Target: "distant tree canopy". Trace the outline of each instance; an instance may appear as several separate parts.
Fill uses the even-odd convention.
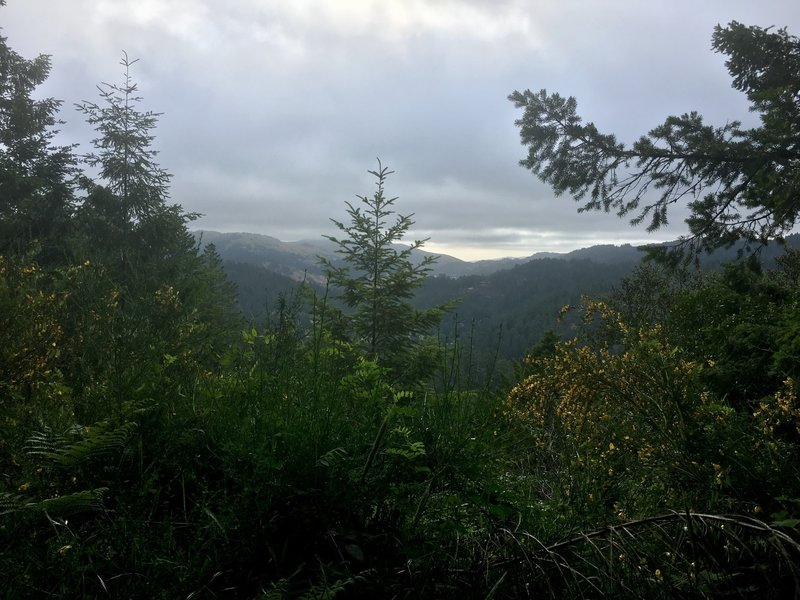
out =
[[[552,187],[557,195],[567,192],[583,205],[578,211],[598,210],[615,211],[621,217],[630,215],[633,226],[647,221],[647,231],[654,231],[668,223],[668,210],[675,204],[687,202],[691,213],[687,219],[690,235],[681,239],[678,249],[696,253],[729,246],[740,240],[759,244],[785,235],[796,225],[800,204],[800,41],[783,29],[749,27],[734,21],[727,26],[714,28],[712,49],[729,57],[726,63],[734,88],[747,94],[753,112],[759,113],[762,125],[746,130],[738,120],[717,128],[706,124],[697,112],[670,117],[628,148],[612,134],[602,134],[592,122],[584,124],[578,115],[576,99],[542,91],[513,92],[508,99],[525,112],[515,123],[520,129],[522,143],[529,148],[528,156],[519,163]]]

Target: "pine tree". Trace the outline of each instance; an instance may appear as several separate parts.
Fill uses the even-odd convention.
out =
[[[521,142],[529,148],[528,156],[519,163],[551,186],[557,195],[567,192],[583,204],[581,210],[613,210],[620,216],[632,215],[631,224],[647,223],[649,232],[668,224],[668,213],[675,204],[687,202],[691,213],[686,220],[690,234],[677,249],[698,252],[729,246],[741,240],[761,244],[792,231],[800,214],[798,169],[800,162],[800,40],[783,29],[775,31],[733,22],[726,27],[716,26],[712,40],[713,49],[728,56],[726,63],[734,88],[746,94],[753,110],[761,119],[761,126],[745,130],[737,120],[720,127],[708,126],[697,112],[670,117],[628,148],[613,135],[601,133],[593,123],[581,123],[575,99],[540,91],[513,92],[508,98],[525,113],[516,123],[520,128]]]
[[[87,298],[85,303],[102,302],[95,312],[106,317],[102,327],[95,326],[90,319],[82,318],[74,324],[76,338],[94,340],[99,348],[113,348],[112,356],[83,355],[74,371],[93,369],[91,379],[107,379],[114,382],[115,395],[122,399],[133,387],[142,388],[145,371],[170,356],[172,365],[181,364],[187,374],[199,364],[208,368],[230,343],[232,330],[237,327],[233,295],[218,258],[211,249],[202,255],[187,225],[196,215],[185,212],[180,205],[169,202],[169,174],[156,161],[157,152],[152,146],[159,114],[140,110],[141,97],[131,75],[131,68],[136,62],[123,53],[123,83],[118,85],[104,83],[99,87],[101,103],[85,102],[77,106],[98,133],[93,152],[83,157],[89,166],[98,169],[100,183],[83,178],[87,196],[77,213],[79,231],[76,237],[76,255],[96,266],[101,288],[112,301]]]
[[[156,127],[160,114],[151,111],[141,112],[136,108],[143,98],[137,95],[138,88],[130,73],[131,68],[139,59],[130,60],[124,51],[120,63],[124,68],[122,85],[104,83],[98,86],[103,105],[87,101],[75,106],[85,115],[88,123],[101,135],[93,141],[96,151],[88,154],[84,158],[90,167],[99,167],[99,175],[106,183],[106,187],[118,198],[126,219],[134,223],[146,218],[163,207],[168,197],[170,175],[155,162],[157,152],[152,147],[154,136],[151,131]]]
[[[53,145],[61,102],[52,98],[33,99],[34,90],[47,80],[50,70],[50,58],[43,54],[32,60],[26,60],[8,46],[6,37],[0,36],[0,253],[31,254],[41,262],[63,261],[65,232],[74,207],[73,185],[76,173],[76,162],[72,147]]]
[[[404,247],[398,246],[414,222],[411,215],[397,215],[390,224],[396,197],[387,197],[384,191],[385,181],[393,172],[378,161],[378,170],[368,172],[377,178],[377,189],[372,197],[358,196],[359,206],[346,201],[349,224],[330,219],[346,237],[325,236],[337,246],[336,251],[343,259],[342,263],[321,259],[331,285],[340,292],[340,298],[350,311],[349,318],[351,332],[366,353],[380,364],[393,370],[397,377],[401,377],[407,372],[415,350],[419,349],[423,338],[439,321],[450,305],[444,305],[424,310],[416,309],[411,302],[415,291],[423,282],[436,258],[429,255],[414,263],[414,254],[428,240],[417,240]]]
[[[98,86],[101,103],[86,102],[76,105],[99,135],[93,142],[94,150],[83,157],[87,165],[98,170],[100,183],[83,178],[87,196],[78,212],[85,257],[103,261],[104,265],[128,279],[147,278],[155,280],[173,276],[177,271],[174,261],[196,253],[195,243],[186,226],[198,215],[184,212],[180,205],[169,203],[169,183],[171,175],[156,162],[157,151],[152,147],[155,137],[153,131],[158,122],[159,113],[138,109],[142,100],[131,74],[131,68],[137,61],[122,53],[123,81],[120,85],[104,83]]]

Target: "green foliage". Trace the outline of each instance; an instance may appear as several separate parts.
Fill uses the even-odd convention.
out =
[[[61,518],[81,513],[102,510],[102,496],[109,490],[105,488],[97,488],[97,489],[81,491],[57,496],[33,502],[26,500],[23,496],[4,493],[0,493],[0,518],[10,514],[17,518],[24,512],[33,512],[44,513],[49,518]]]
[[[5,474],[17,473],[19,466],[15,458],[28,432],[40,423],[61,426],[71,413],[73,408],[62,370],[63,353],[68,343],[61,320],[65,302],[65,296],[49,286],[47,273],[35,263],[24,257],[18,258],[0,256],[0,468]]]
[[[692,346],[687,342],[707,336],[697,321],[680,330],[674,311],[692,304],[701,292],[709,298],[703,305],[735,318],[739,306],[769,307],[769,299],[741,266],[682,291],[666,284],[659,292],[671,291],[672,299],[659,311],[667,327],[656,321],[631,328],[619,314],[604,303],[586,300],[585,317],[605,322],[605,336],[588,343],[586,338],[557,343],[555,352],[529,358],[526,376],[507,398],[511,425],[525,427],[531,443],[530,456],[523,473],[534,487],[530,496],[553,521],[513,537],[513,543],[525,547],[525,562],[508,562],[510,586],[523,573],[543,573],[537,579],[551,595],[622,595],[634,597],[699,597],[748,588],[776,598],[793,589],[794,556],[798,549],[796,533],[779,528],[792,526],[795,508],[780,499],[797,495],[798,414],[796,389],[791,378],[783,384],[743,367],[744,361],[767,350],[744,346],[741,354],[723,353],[715,363],[707,354],[714,345]],[[638,274],[643,289],[635,290],[637,279],[628,280],[625,298],[638,298],[642,292],[654,290],[650,269]],[[738,368],[740,381],[720,390],[718,378]],[[724,297],[718,286],[732,277],[739,284]],[[718,329],[709,323],[718,337],[731,328],[730,319]],[[765,523],[762,515],[771,515],[777,525]],[[679,337],[685,347],[674,345]],[[564,536],[571,529],[580,533]]]
[[[29,437],[24,447],[28,454],[48,460],[59,466],[67,468],[75,467],[91,459],[108,454],[124,447],[137,426],[133,421],[117,426],[105,421],[86,428],[79,432],[82,436],[77,440],[68,444],[63,436],[54,436],[50,430],[46,429],[41,432],[35,432]]]
[[[545,546],[537,539],[522,535],[511,535],[512,543],[524,549],[526,558],[499,561],[495,569],[504,571],[507,582],[514,589],[548,597],[701,598],[733,596],[781,598],[796,593],[797,562],[800,546],[786,531],[752,517],[695,513],[667,513],[603,527]]]
[[[684,358],[678,349],[664,343],[658,330],[630,330],[608,306],[589,301],[586,309],[588,318],[597,314],[612,327],[618,328],[625,350],[619,354],[603,343],[596,348],[582,345],[576,340],[558,344],[552,357],[532,358],[531,374],[514,389],[509,398],[509,408],[517,418],[530,422],[536,448],[546,456],[545,464],[555,462],[550,473],[540,473],[541,485],[551,485],[559,490],[561,501],[570,504],[577,502],[586,517],[604,520],[618,514],[642,516],[655,509],[662,510],[677,502],[681,507],[703,488],[703,479],[710,475],[687,465],[702,465],[703,461],[692,455],[690,440],[700,432],[695,413],[712,400],[701,397],[697,366]],[[678,479],[677,471],[685,474]]]
[[[620,314],[625,323],[635,329],[656,325],[667,326],[668,316],[678,297],[699,284],[701,277],[699,273],[693,273],[683,269],[670,269],[654,262],[648,261],[639,265],[630,276],[622,278],[610,297],[610,303]]]
[[[35,99],[35,90],[46,80],[50,70],[50,58],[43,55],[27,61],[8,46],[4,37],[0,36],[0,253],[30,254],[35,247],[36,259],[49,263],[63,260],[66,225],[73,209],[73,180],[76,173],[76,160],[73,154],[73,148],[53,145],[57,115],[61,102],[52,98]]]
[[[766,280],[763,276],[744,265],[728,267],[721,275],[711,278],[707,284],[684,294],[673,305],[669,320],[669,330],[674,339],[691,353],[712,362],[715,367],[706,374],[706,379],[717,394],[740,406],[748,400],[752,402],[775,388],[780,379],[769,374],[777,337],[781,329],[779,315],[782,311],[786,290],[781,290]]]
[[[687,220],[691,236],[680,243],[696,253],[733,244],[740,241],[763,243],[791,231],[799,214],[794,199],[799,191],[795,173],[799,158],[795,142],[800,123],[797,97],[800,89],[800,42],[783,29],[775,31],[732,22],[726,27],[715,27],[712,42],[713,49],[728,56],[726,64],[735,88],[745,93],[763,122],[759,128],[743,129],[740,122],[734,120],[721,127],[707,126],[697,112],[670,117],[628,148],[613,135],[601,133],[593,123],[582,124],[575,99],[540,91],[513,92],[508,98],[525,113],[517,120],[523,144],[529,147],[528,156],[519,163],[552,186],[556,194],[569,193],[577,201],[585,201],[580,210],[613,210],[620,216],[633,215],[632,225],[648,221],[647,231],[657,230],[668,222],[668,209],[675,203],[687,201],[691,213]]]
[[[358,196],[361,206],[346,203],[351,221],[349,225],[333,220],[334,224],[347,236],[342,239],[328,236],[338,247],[337,251],[343,258],[344,264],[340,265],[321,258],[331,285],[340,291],[342,301],[351,312],[348,316],[356,342],[366,350],[367,355],[395,371],[396,376],[414,380],[417,374],[404,372],[410,362],[408,357],[418,345],[421,337],[429,333],[450,306],[446,304],[424,310],[416,309],[411,302],[415,291],[423,283],[436,257],[426,256],[416,264],[412,261],[413,252],[422,247],[425,241],[417,240],[401,250],[396,247],[413,224],[410,216],[398,215],[393,224],[387,221],[395,214],[392,208],[396,199],[384,196],[385,181],[392,172],[378,161],[378,171],[368,171],[377,178],[377,190],[372,197]]]
[[[150,111],[141,112],[135,108],[142,98],[136,95],[137,87],[130,74],[130,67],[139,60],[130,60],[124,51],[120,64],[124,67],[123,84],[104,84],[98,87],[104,105],[87,102],[76,105],[79,111],[86,115],[87,122],[95,128],[99,136],[93,143],[98,152],[85,155],[88,166],[99,167],[100,177],[106,181],[109,191],[119,199],[122,216],[125,222],[135,222],[145,218],[162,207],[168,195],[168,186],[170,175],[155,163],[156,152],[150,148],[154,137],[151,132],[156,125],[159,115]]]

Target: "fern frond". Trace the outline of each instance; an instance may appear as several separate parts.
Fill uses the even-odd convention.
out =
[[[343,460],[347,455],[347,451],[342,447],[337,447],[328,451],[318,458],[316,462],[316,466],[330,467]]]
[[[136,428],[136,423],[130,421],[114,428],[107,420],[89,427],[72,427],[69,433],[80,435],[81,439],[70,443],[63,435],[55,434],[46,426],[42,431],[33,433],[26,442],[24,448],[29,455],[45,458],[62,467],[74,467],[91,458],[117,451],[123,447]]]
[[[46,455],[50,459],[63,467],[73,467],[91,458],[108,454],[117,451],[123,447],[136,428],[136,423],[129,422],[111,429],[108,423],[103,423],[86,429],[84,438],[76,442],[69,444]]]
[[[18,512],[24,509],[26,505],[25,498],[21,495],[2,492],[0,495],[0,516]]]
[[[25,443],[23,448],[27,454],[34,456],[39,456],[46,457],[64,446],[68,443],[66,438],[63,435],[54,433],[49,427],[45,426],[42,431],[32,433]]]
[[[0,493],[0,516],[29,512],[44,511],[49,515],[61,517],[101,509],[103,496],[109,490],[105,486],[91,490],[87,490],[37,501],[31,501],[23,496],[7,493]]]
[[[43,500],[37,503],[28,505],[28,508],[44,510],[48,515],[55,516],[66,516],[84,512],[99,510],[102,508],[102,501],[104,494],[109,490],[105,486],[91,490],[87,490]]]

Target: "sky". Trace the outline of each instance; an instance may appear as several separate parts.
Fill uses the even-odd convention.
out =
[[[172,174],[171,200],[202,216],[191,227],[227,232],[247,231],[290,241],[337,234],[331,219],[347,222],[346,203],[374,194],[378,160],[394,172],[385,184],[399,214],[414,214],[409,239],[427,239],[425,249],[469,260],[529,255],[543,251],[564,252],[596,244],[637,244],[674,239],[686,231],[681,210],[672,213],[669,227],[655,234],[604,212],[577,213],[578,204],[568,196],[558,197],[518,162],[527,155],[514,122],[523,112],[506,99],[513,90],[546,90],[577,98],[579,115],[629,144],[671,115],[698,110],[709,124],[722,125],[731,120],[754,121],[744,96],[731,88],[723,57],[710,49],[713,26],[735,20],[748,25],[786,27],[794,35],[800,34],[800,3],[793,0],[231,0],[10,0],[0,11],[0,27],[10,46],[28,59],[44,53],[52,56],[52,75],[36,94],[63,100],[60,140],[80,144],[77,152],[90,152],[94,133],[74,107],[75,103],[99,100],[97,84],[122,82],[121,52],[138,61],[131,70],[142,98],[140,108],[161,113],[154,143],[160,164]]]

